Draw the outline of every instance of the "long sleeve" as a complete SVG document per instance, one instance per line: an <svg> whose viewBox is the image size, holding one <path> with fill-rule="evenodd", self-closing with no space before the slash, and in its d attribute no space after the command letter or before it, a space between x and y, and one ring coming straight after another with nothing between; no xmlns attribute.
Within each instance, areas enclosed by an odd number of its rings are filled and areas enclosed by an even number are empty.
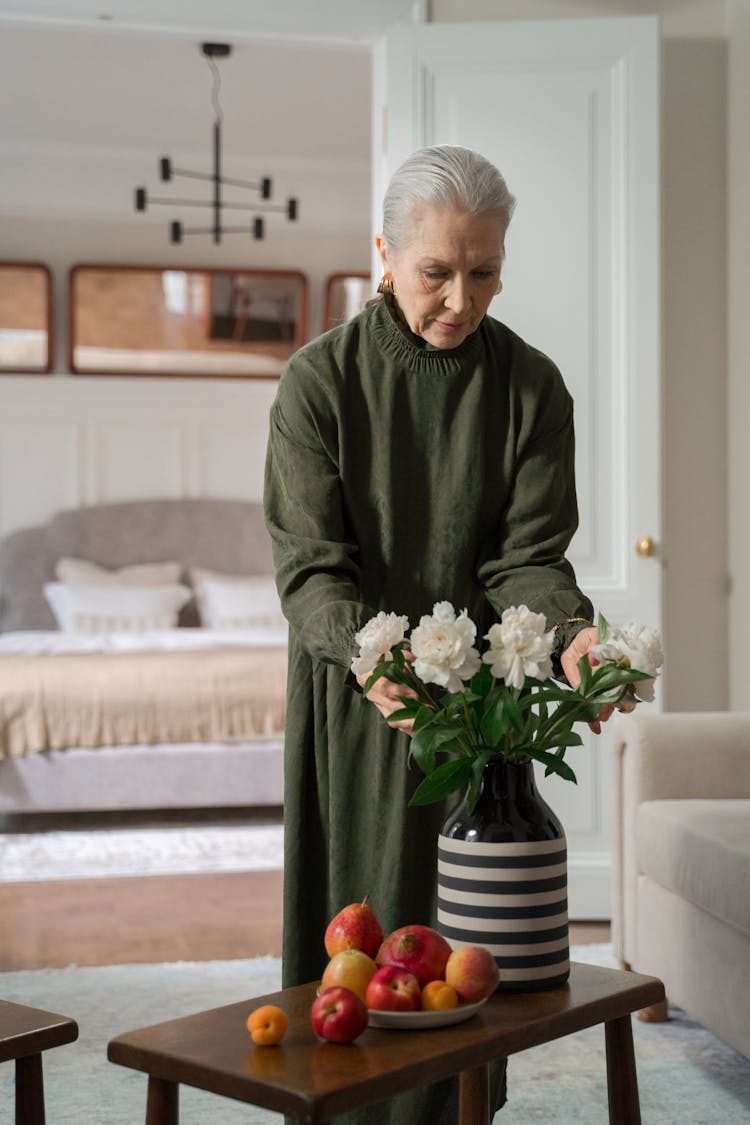
<svg viewBox="0 0 750 1125"><path fill-rule="evenodd" d="M375 612L361 603L358 549L347 522L338 465L337 416L314 373L299 355L286 370L271 412L266 467L264 501L266 524L272 539L277 583L284 613L298 635L303 649L314 658L348 668L355 651L354 635Z"/></svg>
<svg viewBox="0 0 750 1125"><path fill-rule="evenodd" d="M565 554L579 521L575 485L573 405L557 369L546 360L544 366L545 394L536 396L534 410L529 408L531 381L529 371L521 372L521 391L516 397L516 439L513 449L512 486L494 542L488 543L478 568L478 578L497 615L510 605L526 604L532 611L544 613L549 627L571 618L593 619L593 605L578 587L573 569ZM564 648L585 623L579 622L559 629L560 649Z"/></svg>

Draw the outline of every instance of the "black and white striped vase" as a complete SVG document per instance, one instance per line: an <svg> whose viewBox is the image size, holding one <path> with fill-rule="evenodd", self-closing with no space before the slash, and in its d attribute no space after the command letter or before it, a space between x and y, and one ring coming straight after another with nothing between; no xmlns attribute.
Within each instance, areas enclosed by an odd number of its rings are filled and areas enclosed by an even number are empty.
<svg viewBox="0 0 750 1125"><path fill-rule="evenodd" d="M476 806L469 814L465 798L442 827L438 847L438 901L437 928L453 947L471 944L484 945L495 956L500 972L499 991L531 991L562 985L569 977L566 838L561 823L537 791L532 762L517 764L498 761L486 765Z"/></svg>

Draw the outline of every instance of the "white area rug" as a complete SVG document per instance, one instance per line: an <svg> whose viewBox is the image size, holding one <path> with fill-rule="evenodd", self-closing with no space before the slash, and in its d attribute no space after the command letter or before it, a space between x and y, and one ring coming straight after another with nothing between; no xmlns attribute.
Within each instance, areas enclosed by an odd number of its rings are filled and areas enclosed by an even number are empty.
<svg viewBox="0 0 750 1125"><path fill-rule="evenodd" d="M245 871L279 869L283 866L283 828L281 824L257 824L249 826L214 826L100 829L92 831L74 830L0 834L0 881L10 882L45 880Z"/></svg>
<svg viewBox="0 0 750 1125"><path fill-rule="evenodd" d="M253 999L280 988L280 961L269 957L240 961L123 966L0 973L0 997L69 1015L80 1023L79 1041L44 1053L47 1119L51 1125L132 1125L145 1119L146 1076L106 1061L106 1044L112 1036L157 1022L248 999L248 1013L254 1005ZM668 1023L648 1024L632 1019L643 1125L747 1125L750 1120L750 1063L675 1008ZM511 1057L508 1069L509 1104L495 1116L494 1125L603 1125L608 1119L603 1028L595 1027ZM180 1093L180 1123L186 1125L281 1125L278 1115L181 1086ZM0 1067L0 1121L12 1120L13 1067ZM573 960L612 965L609 946L577 946L571 950Z"/></svg>

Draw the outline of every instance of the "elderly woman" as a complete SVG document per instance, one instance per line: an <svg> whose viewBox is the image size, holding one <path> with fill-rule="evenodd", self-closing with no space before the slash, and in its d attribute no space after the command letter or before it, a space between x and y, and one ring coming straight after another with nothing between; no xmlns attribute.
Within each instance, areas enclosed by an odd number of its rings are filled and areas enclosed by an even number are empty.
<svg viewBox="0 0 750 1125"><path fill-rule="evenodd" d="M407 767L408 743L401 732L382 720L398 708L403 688L381 679L365 699L350 669L357 631L381 609L406 615L413 623L445 598L468 611L482 636L509 605L525 604L555 625L560 661L570 681L577 682L576 662L598 638L589 601L579 589L565 553L577 525L572 400L552 361L486 313L500 289L505 236L515 202L497 168L464 147L436 146L414 153L394 174L384 200L383 231L376 241L384 269L380 302L297 351L284 372L271 414L265 497L267 523L274 545L277 583L290 628L285 780L284 984L288 986L319 977L326 961L323 937L328 920L343 906L368 896L386 932L407 923L435 924L437 838L447 810L442 805L407 806L420 775ZM355 1115L350 1121L435 1125L456 1120L454 1083L448 1082ZM497 1068L493 1104L503 1104L503 1068Z"/></svg>

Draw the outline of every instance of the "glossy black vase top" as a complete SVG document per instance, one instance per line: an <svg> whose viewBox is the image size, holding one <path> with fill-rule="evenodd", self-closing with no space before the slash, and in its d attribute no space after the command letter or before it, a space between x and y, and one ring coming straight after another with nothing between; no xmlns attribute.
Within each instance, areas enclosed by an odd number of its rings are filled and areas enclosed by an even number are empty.
<svg viewBox="0 0 750 1125"><path fill-rule="evenodd" d="M564 838L564 831L558 818L540 795L536 787L533 763L510 763L498 761L489 763L484 769L478 798L473 811L469 813L466 796L449 816L441 830L444 836L469 842L525 842Z"/></svg>

